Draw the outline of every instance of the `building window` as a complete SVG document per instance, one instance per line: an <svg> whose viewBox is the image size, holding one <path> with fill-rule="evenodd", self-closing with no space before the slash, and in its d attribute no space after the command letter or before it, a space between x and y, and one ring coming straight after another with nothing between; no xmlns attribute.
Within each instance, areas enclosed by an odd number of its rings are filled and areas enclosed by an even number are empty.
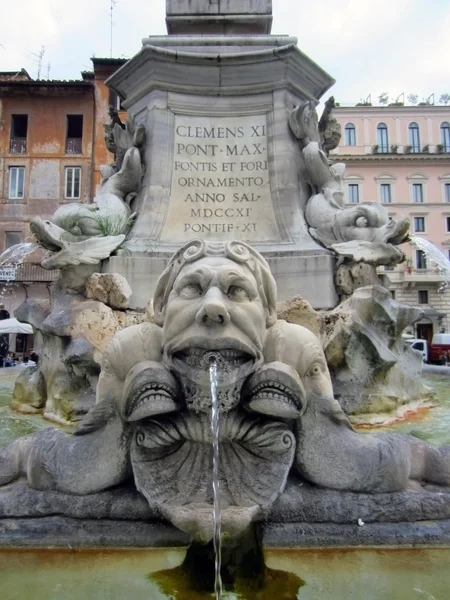
<svg viewBox="0 0 450 600"><path fill-rule="evenodd" d="M14 199L24 199L24 187L25 171L25 167L9 167L9 191L8 198L13 200Z"/></svg>
<svg viewBox="0 0 450 600"><path fill-rule="evenodd" d="M378 152L385 153L389 151L388 129L385 123L380 123L377 127L377 136Z"/></svg>
<svg viewBox="0 0 450 600"><path fill-rule="evenodd" d="M65 199L79 199L81 196L81 167L65 167Z"/></svg>
<svg viewBox="0 0 450 600"><path fill-rule="evenodd" d="M350 123L349 123L345 126L345 145L350 146L356 146L356 130L354 124Z"/></svg>
<svg viewBox="0 0 450 600"><path fill-rule="evenodd" d="M24 114L13 114L11 117L10 144L10 154L25 154L26 152L28 122L28 115Z"/></svg>
<svg viewBox="0 0 450 600"><path fill-rule="evenodd" d="M83 115L67 115L66 148L66 154L82 154L82 144L83 122Z"/></svg>
<svg viewBox="0 0 450 600"><path fill-rule="evenodd" d="M446 232L449 233L450 233L450 218L448 215L446 218Z"/></svg>
<svg viewBox="0 0 450 600"><path fill-rule="evenodd" d="M413 183L412 186L413 203L423 203L424 201L423 188L423 184L419 183Z"/></svg>
<svg viewBox="0 0 450 600"><path fill-rule="evenodd" d="M450 183L445 183L444 186L444 200L446 203L450 203Z"/></svg>
<svg viewBox="0 0 450 600"><path fill-rule="evenodd" d="M443 148L444 152L450 152L450 124L447 122L443 122L441 125L441 141Z"/></svg>
<svg viewBox="0 0 450 600"><path fill-rule="evenodd" d="M428 290L418 290L418 304L428 304Z"/></svg>
<svg viewBox="0 0 450 600"><path fill-rule="evenodd" d="M419 250L416 250L416 268L419 269L426 269L427 265L426 256L423 251Z"/></svg>
<svg viewBox="0 0 450 600"><path fill-rule="evenodd" d="M357 184L348 184L348 202L354 204L359 203L359 185Z"/></svg>
<svg viewBox="0 0 450 600"><path fill-rule="evenodd" d="M417 233L424 233L425 231L425 217L414 217L414 232Z"/></svg>
<svg viewBox="0 0 450 600"><path fill-rule="evenodd" d="M387 183L384 183L380 184L380 191L381 203L385 204L393 202L392 201L391 188L391 184Z"/></svg>
<svg viewBox="0 0 450 600"><path fill-rule="evenodd" d="M111 89L110 88L109 97L109 105L113 107L115 110L119 111L123 111L124 109L122 106L122 101L120 97L116 92Z"/></svg>
<svg viewBox="0 0 450 600"><path fill-rule="evenodd" d="M391 290L391 296L394 301L396 297L396 294L395 290Z"/></svg>
<svg viewBox="0 0 450 600"><path fill-rule="evenodd" d="M417 123L414 122L409 125L409 143L411 147L411 151L414 153L417 153L421 151L420 144L420 138L419 127Z"/></svg>
<svg viewBox="0 0 450 600"><path fill-rule="evenodd" d="M13 246L21 243L22 241L22 232L14 231L5 231L5 239L4 248L5 250Z"/></svg>

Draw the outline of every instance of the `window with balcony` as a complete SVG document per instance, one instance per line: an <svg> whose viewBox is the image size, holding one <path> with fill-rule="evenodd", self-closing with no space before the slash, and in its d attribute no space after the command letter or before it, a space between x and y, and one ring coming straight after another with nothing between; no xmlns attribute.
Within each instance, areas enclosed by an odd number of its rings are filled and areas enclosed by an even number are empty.
<svg viewBox="0 0 450 600"><path fill-rule="evenodd" d="M388 129L385 123L379 123L377 127L377 138L378 152L385 153L389 152L389 144Z"/></svg>
<svg viewBox="0 0 450 600"><path fill-rule="evenodd" d="M446 219L446 232L449 233L450 233L450 216L447 216Z"/></svg>
<svg viewBox="0 0 450 600"><path fill-rule="evenodd" d="M413 202L416 203L424 203L423 184L421 183L413 183L412 186L412 192Z"/></svg>
<svg viewBox="0 0 450 600"><path fill-rule="evenodd" d="M444 152L450 152L450 124L447 122L443 122L441 125L441 143L443 147Z"/></svg>
<svg viewBox="0 0 450 600"><path fill-rule="evenodd" d="M18 231L5 231L4 250L5 250L13 246L21 243L22 241L22 232Z"/></svg>
<svg viewBox="0 0 450 600"><path fill-rule="evenodd" d="M24 199L24 189L25 171L25 167L19 166L9 167L9 184L8 199L13 200Z"/></svg>
<svg viewBox="0 0 450 600"><path fill-rule="evenodd" d="M380 185L380 197L381 203L385 204L392 203L391 184L389 183L383 183L381 184Z"/></svg>
<svg viewBox="0 0 450 600"><path fill-rule="evenodd" d="M419 250L416 250L416 268L419 269L426 269L427 267L427 263L426 256L423 251Z"/></svg>
<svg viewBox="0 0 450 600"><path fill-rule="evenodd" d="M418 290L418 304L422 305L427 304L429 303L428 296L428 290Z"/></svg>
<svg viewBox="0 0 450 600"><path fill-rule="evenodd" d="M359 184L348 184L348 202L354 204L360 203L359 202Z"/></svg>
<svg viewBox="0 0 450 600"><path fill-rule="evenodd" d="M356 131L355 127L353 123L348 123L345 127L345 145L350 146L356 146Z"/></svg>
<svg viewBox="0 0 450 600"><path fill-rule="evenodd" d="M66 142L66 154L82 154L82 144L83 122L83 115L67 115Z"/></svg>
<svg viewBox="0 0 450 600"><path fill-rule="evenodd" d="M81 196L81 167L65 167L65 199L79 199Z"/></svg>
<svg viewBox="0 0 450 600"><path fill-rule="evenodd" d="M414 233L424 233L425 231L425 217L419 216L421 217L414 217L413 224L414 222Z"/></svg>
<svg viewBox="0 0 450 600"><path fill-rule="evenodd" d="M411 152L416 153L421 152L420 143L420 136L419 127L417 123L414 122L409 124L409 143L411 147Z"/></svg>
<svg viewBox="0 0 450 600"><path fill-rule="evenodd" d="M28 115L24 114L13 114L11 117L10 142L10 154L26 154L28 122Z"/></svg>

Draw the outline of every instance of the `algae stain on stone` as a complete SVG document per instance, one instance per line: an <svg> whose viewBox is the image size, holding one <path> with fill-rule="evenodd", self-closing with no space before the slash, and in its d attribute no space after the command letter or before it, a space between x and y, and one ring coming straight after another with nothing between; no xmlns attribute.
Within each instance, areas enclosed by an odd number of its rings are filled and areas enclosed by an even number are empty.
<svg viewBox="0 0 450 600"><path fill-rule="evenodd" d="M300 598L299 591L306 583L299 577L292 573L266 567L262 581L258 579L238 578L233 586L227 586L223 596L224 600L296 600ZM211 600L215 597L212 592L201 590L201 582L193 581L191 573L182 565L173 569L162 570L148 575L148 579L157 584L163 594L172 600Z"/></svg>

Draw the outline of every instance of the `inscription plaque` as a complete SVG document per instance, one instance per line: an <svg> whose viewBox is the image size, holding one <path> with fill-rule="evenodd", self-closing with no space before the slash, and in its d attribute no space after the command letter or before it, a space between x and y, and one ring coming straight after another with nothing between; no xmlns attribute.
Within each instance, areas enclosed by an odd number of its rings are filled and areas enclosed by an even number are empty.
<svg viewBox="0 0 450 600"><path fill-rule="evenodd" d="M170 201L160 241L171 242L184 242L196 237L207 239L228 240L239 239L251 243L280 241L280 235L276 221L272 202L269 169L267 126L266 115L231 117L213 117L176 115L174 127L174 145Z"/></svg>

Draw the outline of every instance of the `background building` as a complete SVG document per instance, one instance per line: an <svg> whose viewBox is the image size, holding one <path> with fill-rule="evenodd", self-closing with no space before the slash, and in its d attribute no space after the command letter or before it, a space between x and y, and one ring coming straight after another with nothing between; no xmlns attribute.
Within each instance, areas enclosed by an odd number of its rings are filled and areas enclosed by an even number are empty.
<svg viewBox="0 0 450 600"><path fill-rule="evenodd" d="M100 180L100 165L113 161L104 144L104 124L109 121L108 111L109 103L120 109L120 100L105 86L105 81L126 59L93 59L93 72L82 72L82 79L74 81L33 80L25 70L14 72L0 72L0 253L11 246L31 240L29 222L32 217L50 218L60 205L70 202L91 203ZM14 268L0 268L0 307L12 317L15 309L28 297L48 298L49 287L57 276L57 272L46 271L38 265L43 253L39 252L30 255Z"/></svg>
<svg viewBox="0 0 450 600"><path fill-rule="evenodd" d="M450 259L450 106L437 106L426 104L414 106L393 105L387 106L375 106L362 104L351 107L337 106L332 113L342 126L342 136L340 145L333 153L333 160L345 162L347 166L345 178L347 201L351 203L374 201L384 204L392 218L410 217L412 235L424 237L437 246ZM450 290L440 291L444 278L436 268L421 252L406 244L401 247L408 256L408 261L393 270L385 269L393 295L399 301L422 306L426 315L416 326L415 336L430 339L435 332L450 331Z"/></svg>

